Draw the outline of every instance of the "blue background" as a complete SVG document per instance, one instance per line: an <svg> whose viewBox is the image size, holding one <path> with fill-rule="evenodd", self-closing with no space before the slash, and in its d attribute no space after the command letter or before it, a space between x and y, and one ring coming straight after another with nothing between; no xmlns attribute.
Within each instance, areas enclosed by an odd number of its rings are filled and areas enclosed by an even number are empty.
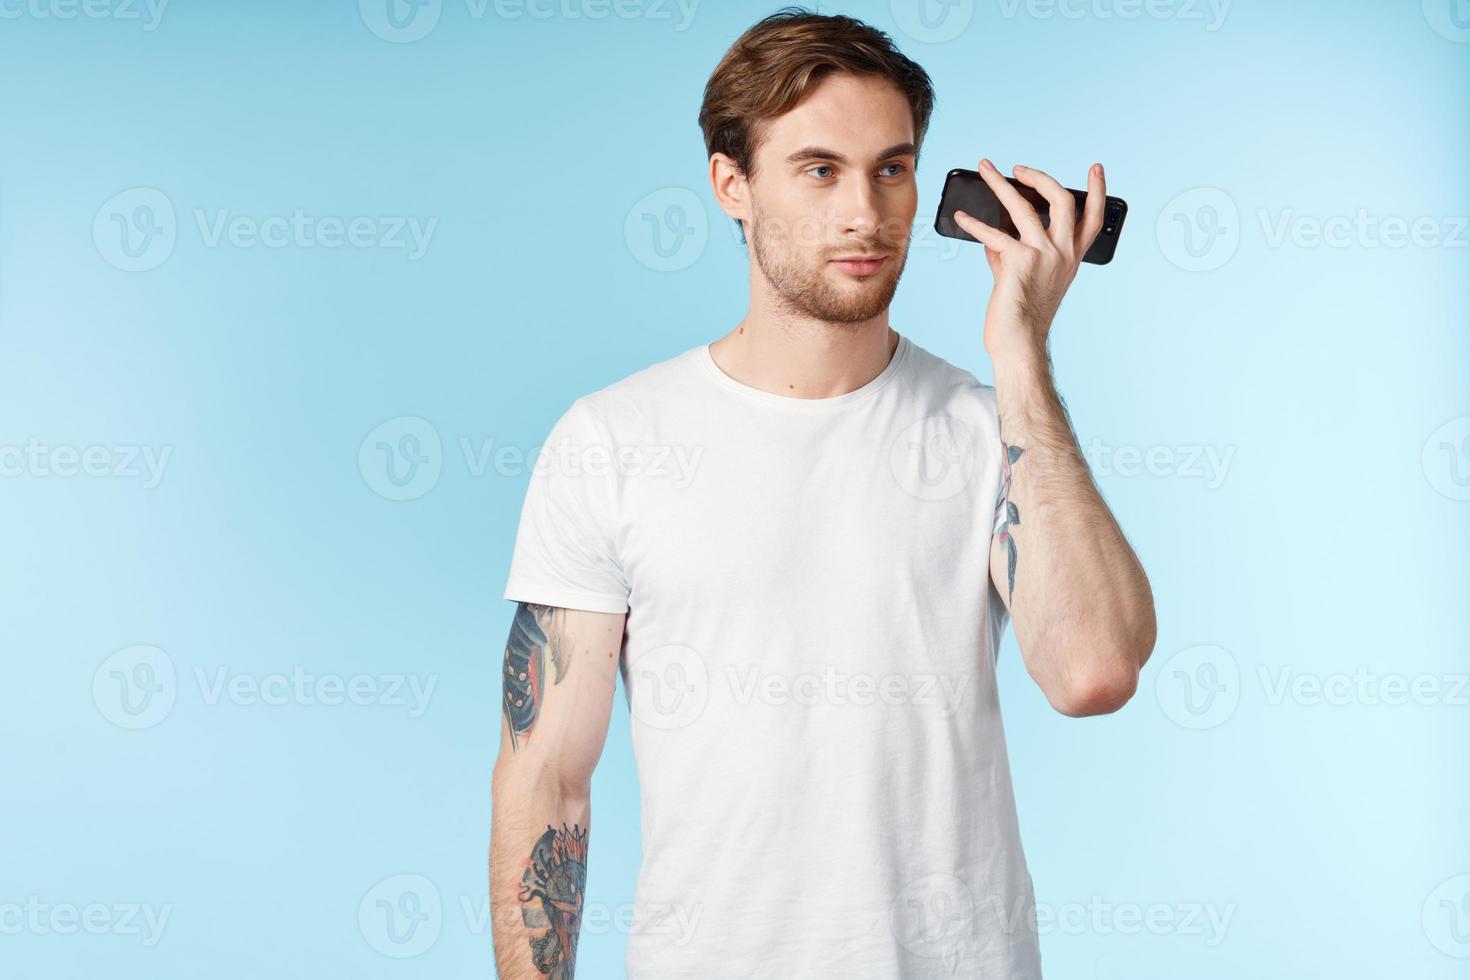
<svg viewBox="0 0 1470 980"><path fill-rule="evenodd" d="M709 195L696 112L707 73L764 4L537 4L433 0L390 21L381 2L126 5L29 0L0 8L0 587L4 667L0 689L0 973L8 977L465 976L491 972L485 869L501 650L513 608L499 599L528 472L523 463L572 399L727 331L746 309L746 256ZM929 230L944 171L989 156L1004 169L1023 161L1078 187L1095 159L1132 209L1115 263L1083 268L1053 332L1057 379L1103 492L1151 575L1159 613L1159 641L1135 699L1117 716L1071 721L1048 709L1007 633L1000 684L1026 848L1041 907L1043 961L1051 978L1470 977L1470 715L1464 683L1470 622L1470 363L1466 164L1470 157L1470 12L1449 2L1160 4L1145 12L1107 1L930 4L833 4L884 29L933 76L940 100L921 162L917 235L891 319L912 340L989 380L979 327L990 276L980 255ZM595 783L592 857L580 976L619 977L639 858L636 784L622 696ZM359 245L268 220L296 213L359 225ZM316 683L265 704L252 688L299 669ZM1383 245L1382 233L1426 217L1419 243ZM421 255L393 225L410 217L431 230ZM1421 685L1410 704L1380 693L1383 682ZM1334 245L1310 237L1330 219L1349 221ZM169 916L154 936L129 904ZM355 682L367 703L321 703ZM395 682L434 685L417 708ZM96 936L67 918L91 906ZM169 456L150 478L142 449Z"/></svg>

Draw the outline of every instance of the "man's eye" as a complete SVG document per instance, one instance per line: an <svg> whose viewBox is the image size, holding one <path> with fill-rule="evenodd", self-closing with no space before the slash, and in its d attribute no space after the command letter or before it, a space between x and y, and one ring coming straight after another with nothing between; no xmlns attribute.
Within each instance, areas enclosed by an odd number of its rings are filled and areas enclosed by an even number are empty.
<svg viewBox="0 0 1470 980"><path fill-rule="evenodd" d="M818 165L809 169L808 173L813 173L820 170L830 170L833 168L829 165ZM825 175L817 174L817 176L823 176Z"/></svg>
<svg viewBox="0 0 1470 980"><path fill-rule="evenodd" d="M903 173L906 169L905 165L898 163L886 165L880 169L884 171L890 170L894 170L895 172L887 176L897 176Z"/></svg>

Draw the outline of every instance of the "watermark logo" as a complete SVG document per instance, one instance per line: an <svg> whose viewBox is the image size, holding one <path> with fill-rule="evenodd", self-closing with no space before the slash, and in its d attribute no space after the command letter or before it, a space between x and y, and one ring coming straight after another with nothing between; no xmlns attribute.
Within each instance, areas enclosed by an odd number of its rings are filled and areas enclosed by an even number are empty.
<svg viewBox="0 0 1470 980"><path fill-rule="evenodd" d="M1187 729L1202 730L1218 727L1232 716L1240 700L1241 686L1239 666L1235 658L1225 649L1216 645L1202 644L1179 651L1163 664L1156 678L1155 691L1157 700L1166 715L1177 724Z"/></svg>
<svg viewBox="0 0 1470 980"><path fill-rule="evenodd" d="M117 903L90 902L80 905L68 902L49 903L32 894L23 902L0 902L0 935L7 936L26 934L37 936L56 935L74 935L80 932L98 936L106 935L138 938L144 948L153 948L159 943L174 907L170 902L162 904L125 902Z"/></svg>
<svg viewBox="0 0 1470 980"><path fill-rule="evenodd" d="M177 222L172 201L157 188L139 186L127 189L108 199L99 209L94 217L92 232L94 244L102 258L114 267L126 272L145 272L158 267L172 255L177 239Z"/></svg>
<svg viewBox="0 0 1470 980"><path fill-rule="evenodd" d="M410 43L421 39L429 34L438 23L442 10L442 0L358 0L359 14L365 26L376 36L391 43Z"/></svg>
<svg viewBox="0 0 1470 980"><path fill-rule="evenodd" d="M432 423L417 416L400 416L377 425L358 445L359 472L368 488L388 500L409 500L424 496L436 487L446 465L455 470L462 459L465 475L471 479L496 478L518 479L530 474L538 478L565 481L620 479L664 483L682 492L696 481L705 446L695 444L583 441L569 435L534 446L500 441L496 436L448 436L453 446L446 457L444 439ZM5 447L0 445L0 475L4 475Z"/></svg>
<svg viewBox="0 0 1470 980"><path fill-rule="evenodd" d="M725 679L735 703L743 706L755 703L770 706L798 705L808 707L819 705L867 707L876 705L917 707L935 710L939 717L949 718L957 714L975 677L922 672L913 674L895 673L877 674L847 671L830 664L820 672L812 671L789 674L765 670L755 664L738 665L730 664L724 670Z"/></svg>
<svg viewBox="0 0 1470 980"><path fill-rule="evenodd" d="M1037 907L1037 927L1040 934L1058 932L1069 935L1107 936L1112 935L1134 936L1144 933L1156 936L1181 936L1201 939L1206 947L1214 948L1224 942L1237 907L1234 902L1225 904L1192 902L1184 903L1112 901L1093 895L1087 902L1066 902L1055 905L1043 904Z"/></svg>
<svg viewBox="0 0 1470 980"><path fill-rule="evenodd" d="M135 731L150 728L166 720L174 705L177 694L177 675L173 661L166 652L156 646L141 644L120 649L109 656L98 666L93 678L92 691L94 704L105 719L121 728Z"/></svg>
<svg viewBox="0 0 1470 980"><path fill-rule="evenodd" d="M1430 892L1423 905L1421 915L1424 932L1430 943L1444 955L1456 958L1470 958L1470 874L1459 874L1443 881Z"/></svg>
<svg viewBox="0 0 1470 980"><path fill-rule="evenodd" d="M1132 478L1142 476L1163 478L1199 479L1206 490L1213 490L1223 485L1236 450L1236 446L1184 445L1157 444L1146 446L1105 444L1100 438L1093 438L1084 454L1094 475L1100 478Z"/></svg>
<svg viewBox="0 0 1470 980"><path fill-rule="evenodd" d="M1399 707L1470 706L1470 674L1400 673L1381 673L1359 664L1353 672L1335 671L1323 674L1297 671L1289 667L1272 668L1262 665L1256 669L1267 706L1277 707L1287 702L1304 707L1330 706Z"/></svg>
<svg viewBox="0 0 1470 980"><path fill-rule="evenodd" d="M950 874L930 874L910 882L896 897L890 909L890 924L893 934L905 948L922 957L939 959L947 963L956 962L963 947L969 939L975 924L976 904L972 892L962 880Z"/></svg>
<svg viewBox="0 0 1470 980"><path fill-rule="evenodd" d="M393 501L409 501L425 496L437 484L442 470L443 456L441 440L437 429L425 419L415 416L400 416L383 422L366 435L359 446L358 461L359 470L366 485L381 497Z"/></svg>
<svg viewBox="0 0 1470 980"><path fill-rule="evenodd" d="M347 706L401 709L410 721L422 717L428 709L438 682L438 674L370 673L341 674L309 671L299 664L288 670L253 674L218 665L211 668L196 664L185 678L191 678L201 704L211 708L226 704L242 708L295 706L306 708ZM93 675L92 700L104 718L124 729L135 730L150 728L162 723L170 714L180 694L180 676L172 658L159 647L144 644L124 648L107 657Z"/></svg>
<svg viewBox="0 0 1470 980"><path fill-rule="evenodd" d="M699 0L463 0L463 15L473 22L482 21L492 14L499 21L514 21L526 19L533 21L600 21L612 17L622 20L641 20L672 23L674 32L683 32L691 26ZM442 11L442 0L359 0L359 15L367 29L379 38L394 43L408 43L420 40L437 28Z"/></svg>
<svg viewBox="0 0 1470 980"><path fill-rule="evenodd" d="M0 444L0 478L70 478L80 476L96 478L137 479L145 490L153 489L160 485L174 447L129 444L109 445L50 445L30 437L24 444Z"/></svg>
<svg viewBox="0 0 1470 980"><path fill-rule="evenodd" d="M701 445L654 443L581 444L569 437L531 449L511 444L497 445L494 437L475 440L461 435L458 442L469 476L479 478L491 473L499 477L517 478L529 471L538 475L547 473L574 479L588 477L596 479L616 475L621 477L665 481L678 490L687 489L694 481L705 447Z"/></svg>
<svg viewBox="0 0 1470 980"><path fill-rule="evenodd" d="M939 500L953 497L968 485L974 473L976 461L975 438L969 426L959 419L947 416L931 416L914 423L903 430L890 447L890 465L895 478L901 488L921 500Z"/></svg>
<svg viewBox="0 0 1470 980"><path fill-rule="evenodd" d="M928 43L943 43L958 37L969 25L974 13L974 0L890 0L890 8L894 21L903 33L918 41Z"/></svg>
<svg viewBox="0 0 1470 980"><path fill-rule="evenodd" d="M1442 37L1457 43L1470 43L1470 3L1465 0L1422 0L1423 15L1431 28Z"/></svg>
<svg viewBox="0 0 1470 980"><path fill-rule="evenodd" d="M124 22L139 21L143 32L153 32L160 24L169 0L8 0L0 3L0 21L12 21L28 18L38 21L54 20L69 21L81 18L94 21L109 20Z"/></svg>
<svg viewBox="0 0 1470 980"><path fill-rule="evenodd" d="M707 666L703 658L691 648L674 643L650 650L631 663L626 679L632 717L651 728L662 730L672 730L685 727L697 721L704 712L710 698L710 680Z"/></svg>
<svg viewBox="0 0 1470 980"><path fill-rule="evenodd" d="M428 709L438 678L436 674L423 675L395 673L374 674L360 673L345 676L337 673L314 673L297 664L290 672L271 672L260 675L232 671L228 666L216 666L212 671L196 664L193 675L204 704L211 707L227 702L239 707L267 706L333 707L342 706L402 708L410 720L420 718Z"/></svg>
<svg viewBox="0 0 1470 980"><path fill-rule="evenodd" d="M407 261L418 261L426 254L438 224L438 217L422 218L410 215L355 215L348 217L312 214L297 206L288 213L260 216L236 213L226 208L194 208L191 213L202 243L206 248L215 249L227 246L238 249L264 248L269 249L380 249L386 251L404 251Z"/></svg>
<svg viewBox="0 0 1470 980"><path fill-rule="evenodd" d="M261 215L241 214L228 209L195 207L188 212L201 245L207 249L344 249L401 251L408 261L419 261L428 252L439 218L407 215L350 215L314 214L299 206L284 213ZM136 186L113 196L100 207L93 220L93 241L102 259L124 272L146 272L161 266L173 253L181 230L172 200L158 188Z"/></svg>
<svg viewBox="0 0 1470 980"><path fill-rule="evenodd" d="M383 956L398 959L412 958L427 952L438 940L443 925L443 911L440 893L432 881L425 876L414 874L398 874L380 881L363 896L358 909L358 923L361 934L369 946Z"/></svg>
<svg viewBox="0 0 1470 980"><path fill-rule="evenodd" d="M1424 444L1421 456L1421 465L1427 481L1435 491L1452 500L1465 501L1470 500L1470 416L1462 416L1445 422L1431 434Z"/></svg>
<svg viewBox="0 0 1470 980"><path fill-rule="evenodd" d="M1136 20L1145 17L1152 20L1201 21L1206 32L1216 32L1223 26L1232 0L1135 0L999 0L1002 17L1008 20L1014 19L1023 8L1030 18L1045 20L1059 17L1065 20L1078 20L1089 18L1100 20Z"/></svg>
<svg viewBox="0 0 1470 980"><path fill-rule="evenodd" d="M1358 208L1352 215L1340 214L1322 218L1308 214L1300 214L1289 208L1281 210L1275 217L1269 209L1256 209L1266 246L1279 249L1289 243L1294 248L1308 249L1323 246L1340 249L1353 248L1461 248L1469 247L1470 217L1421 215L1412 219L1399 215L1374 215L1365 208Z"/></svg>
<svg viewBox="0 0 1470 980"><path fill-rule="evenodd" d="M633 205L625 219L625 241L631 255L643 266L657 272L672 272L688 268L702 256L708 240L708 219L702 200L686 187L666 187L646 195Z"/></svg>
<svg viewBox="0 0 1470 980"><path fill-rule="evenodd" d="M1196 272L1212 271L1225 265L1237 252L1241 235L1239 214L1234 200L1223 190L1213 187L1201 187L1186 191L1176 196L1161 210L1156 223L1156 238L1163 253L1170 262L1185 271Z"/></svg>

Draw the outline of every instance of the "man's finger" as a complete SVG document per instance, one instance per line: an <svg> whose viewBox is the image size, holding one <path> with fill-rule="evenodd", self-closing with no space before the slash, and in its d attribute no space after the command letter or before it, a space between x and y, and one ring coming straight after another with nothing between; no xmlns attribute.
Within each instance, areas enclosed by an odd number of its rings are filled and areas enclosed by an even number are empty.
<svg viewBox="0 0 1470 980"><path fill-rule="evenodd" d="M1010 215L1020 234L1020 241L1038 248L1049 241L1036 210L1005 177L983 157L979 166L979 171Z"/></svg>
<svg viewBox="0 0 1470 980"><path fill-rule="evenodd" d="M989 248L1002 254L1021 245L1015 238L977 219L965 212L957 210L954 214L954 222L965 231Z"/></svg>
<svg viewBox="0 0 1470 980"><path fill-rule="evenodd" d="M1079 257L1085 254L1103 227L1106 198L1106 187L1102 164L1096 163L1089 169L1088 190L1081 222L1076 232L1076 250L1074 254Z"/></svg>
<svg viewBox="0 0 1470 980"><path fill-rule="evenodd" d="M1049 207L1049 221L1047 231L1053 243L1065 250L1071 248L1075 240L1076 201L1071 193L1052 177L1043 171L1017 164L1014 169L1016 178L1024 184L1033 188L1045 198Z"/></svg>

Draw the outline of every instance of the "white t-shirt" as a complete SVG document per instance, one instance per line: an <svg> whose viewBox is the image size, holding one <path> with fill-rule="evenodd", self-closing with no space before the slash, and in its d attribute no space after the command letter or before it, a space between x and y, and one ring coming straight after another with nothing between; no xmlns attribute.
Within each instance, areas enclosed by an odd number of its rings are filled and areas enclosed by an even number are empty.
<svg viewBox="0 0 1470 980"><path fill-rule="evenodd" d="M575 401L556 425L538 460L524 505L505 598L627 615L622 665L641 789L643 856L626 963L629 978L956 977L1031 980L1040 976L1033 889L1021 846L995 681L995 659L1007 612L989 580L989 542L1003 520L1003 473L994 388L902 337L887 367L866 386L833 398L799 399L762 391L726 376L703 344Z"/></svg>

